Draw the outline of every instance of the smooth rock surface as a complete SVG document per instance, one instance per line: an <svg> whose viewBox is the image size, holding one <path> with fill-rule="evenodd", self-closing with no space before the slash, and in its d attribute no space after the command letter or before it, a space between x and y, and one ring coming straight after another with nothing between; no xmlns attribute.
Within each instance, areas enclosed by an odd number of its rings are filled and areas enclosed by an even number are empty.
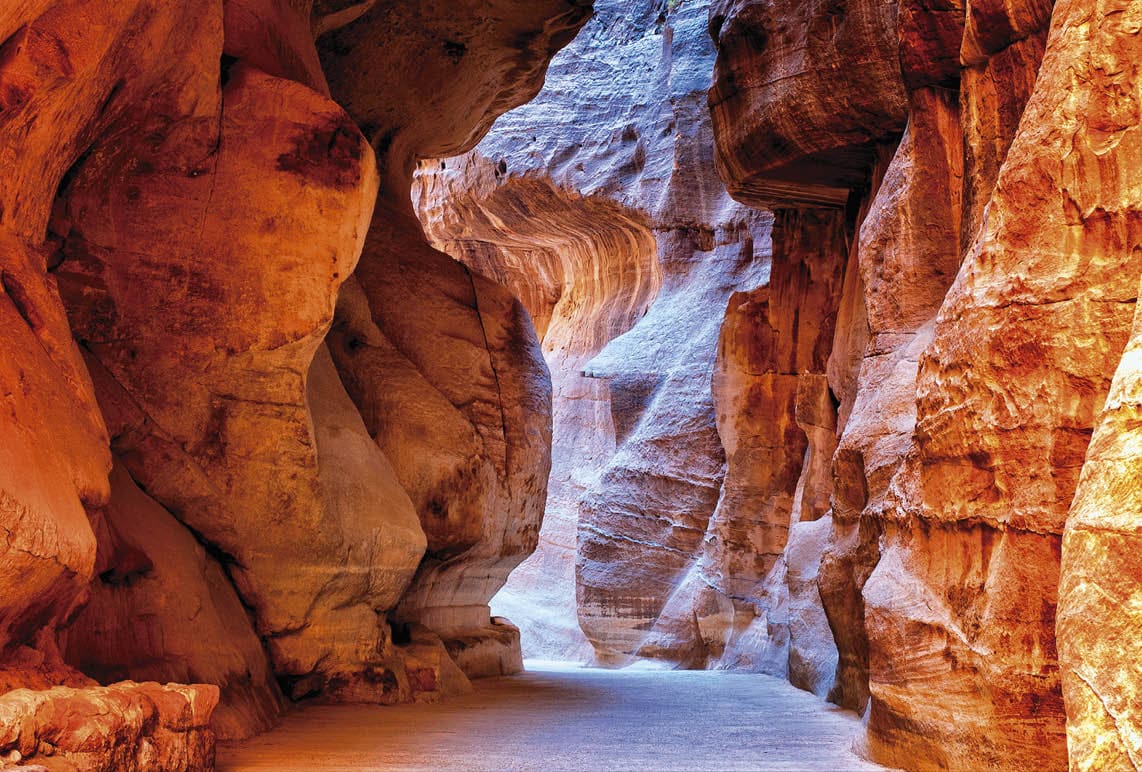
<svg viewBox="0 0 1142 772"><path fill-rule="evenodd" d="M107 684L125 680L216 684L220 689L220 701L212 719L212 727L221 738L241 738L272 727L285 705L268 658L224 569L208 555L204 547L167 511L142 491L119 463L112 469L112 502L96 525L100 544L90 599L66 629L67 659L85 673Z"/></svg>
<svg viewBox="0 0 1142 772"><path fill-rule="evenodd" d="M554 385L553 470L539 549L513 576L492 607L520 624L526 653L547 657L620 662L635 654L689 664L707 661L700 633L692 624L680 625L663 611L672 597L683 603L693 588L679 590L696 559L721 483L723 460L715 425L710 383L722 310L732 292L764 284L768 262L768 216L733 203L715 179L711 154L712 131L704 100L714 53L706 36L705 3L674 4L659 10L610 0L597 4L595 17L576 40L553 61L544 90L529 104L507 114L469 155L422 164L416 188L420 217L436 245L515 291L536 321Z"/></svg>
<svg viewBox="0 0 1142 772"><path fill-rule="evenodd" d="M412 502L428 543L424 559L392 617L428 626L449 642L483 637L485 654L500 646L499 672L507 672L520 658L516 642L492 623L488 603L515 566L535 550L550 466L551 383L528 312L509 292L428 245L409 198L413 169L420 158L468 152L503 112L532 98L541 86L551 56L571 40L590 15L590 5L570 1L473 0L440 5L405 1L346 9L333 2L319 24L333 24L317 44L330 89L377 149L382 186L358 269L343 292L330 341L335 364L372 437L384 451Z"/></svg>
<svg viewBox="0 0 1142 772"><path fill-rule="evenodd" d="M278 729L245 743L220 746L218 771L386 769L421 770L766 770L774 772L883 769L855 757L848 748L859 723L854 714L829 706L775 678L759 675L674 671L604 671L529 664L529 672L513 678L480 681L475 694L426 709L419 706L386 709L313 707L288 717Z"/></svg>
<svg viewBox="0 0 1142 772"><path fill-rule="evenodd" d="M203 679L215 685L177 688L223 694L215 725L225 736L245 736L272 724L285 696L380 702L433 699L469 688L449 650L473 669L499 673L519 667L518 633L491 620L486 603L513 566L533 550L549 462L550 386L527 314L509 293L430 248L411 214L408 179L418 157L471 148L499 114L535 95L551 57L588 18L590 6L567 0L435 4L316 1L21 0L0 13L0 408L0 689L75 687L68 703L100 705L105 692L75 666L101 678ZM326 344L343 285L367 299L362 320L383 323L409 368L396 374L338 371L338 337ZM147 763L154 719L145 715L82 760L91 769ZM360 394L387 391L412 370L398 415L409 419L386 434ZM477 450L476 479L433 474L440 439L461 455ZM391 435L445 414L441 435L403 445ZM214 734L203 730L196 754L171 765L206 767ZM134 722L137 705L111 701L104 711ZM203 700L194 717L204 727L216 702ZM446 643L418 622L464 637ZM389 87L359 82L363 66ZM386 272L402 272L410 286L385 281ZM432 506L459 514L439 524ZM93 580L94 603L76 616ZM476 633L485 633L483 644L460 649Z"/></svg>
<svg viewBox="0 0 1142 772"><path fill-rule="evenodd" d="M515 672L529 622L563 656L763 671L865 714L859 752L914 770L1132 769L1141 766L1137 293L1142 266L1140 7L1137 0L598 0L9 0L0 11L0 764L110 770L209 768L215 732L237 738L272 725L287 699L377 703L428 702L471 692L470 677ZM577 696L541 736L560 760L571 738L603 736L609 764L629 741L614 717L669 706L673 724L652 726L644 739L759 765L757 733L789 716L775 707L809 695L742 703L686 676L621 674L633 697L611 701L588 674L600 710ZM513 589L526 631L490 614L489 601L536 545L549 491L548 537ZM446 741L418 711L396 742ZM537 760L522 739L494 758L500 766ZM535 690L500 720L527 729ZM656 751L642 745L632 761L647 768ZM596 10L590 28L547 69Z"/></svg>

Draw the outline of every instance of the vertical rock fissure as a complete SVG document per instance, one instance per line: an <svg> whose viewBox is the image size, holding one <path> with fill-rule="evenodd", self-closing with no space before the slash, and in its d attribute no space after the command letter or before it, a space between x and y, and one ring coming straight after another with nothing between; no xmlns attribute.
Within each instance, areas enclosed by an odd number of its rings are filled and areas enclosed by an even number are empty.
<svg viewBox="0 0 1142 772"><path fill-rule="evenodd" d="M497 403L499 410L501 422L501 429L505 447L504 474L511 468L511 445L508 441L508 424L504 404L504 395L499 373L488 337L484 319L480 309L480 303L475 281L470 268L461 262L468 279L472 294L474 311L479 323L485 349L487 353L489 365L496 385Z"/></svg>

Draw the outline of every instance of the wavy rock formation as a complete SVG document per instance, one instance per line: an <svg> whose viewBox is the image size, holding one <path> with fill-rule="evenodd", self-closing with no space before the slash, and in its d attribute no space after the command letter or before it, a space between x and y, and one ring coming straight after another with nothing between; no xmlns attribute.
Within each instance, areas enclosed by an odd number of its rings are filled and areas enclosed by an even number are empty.
<svg viewBox="0 0 1142 772"><path fill-rule="evenodd" d="M581 371L609 339L629 328L636 317L644 313L661 280L653 236L642 218L603 199L568 197L543 180L512 178L475 202L456 196L444 199L436 186L422 193L421 206L440 200L439 219L429 226L443 249L459 256L473 271L493 278L516 292L534 319L553 378L553 428L552 469L538 549L512 576L507 587L496 598L495 610L521 624L524 651L530 656L584 660L592 653L577 625L574 576L579 501L602 460L615 452L613 430L599 430L612 424L610 392L605 381L584 376ZM468 159L443 161L466 180L495 179L496 166L479 155L480 147ZM443 172L419 175L419 185L450 185ZM513 210L525 216L510 220L510 230L501 225ZM501 128L480 146L494 142ZM459 163L472 163L471 170L461 170Z"/></svg>
<svg viewBox="0 0 1142 772"><path fill-rule="evenodd" d="M332 356L370 432L394 464L398 479L408 492L429 542L425 559L394 615L398 620L426 625L439 633L470 675L505 674L520 669L518 640L510 627L491 623L488 604L511 570L535 549L550 468L551 386L534 331L522 304L498 286L428 246L409 197L413 169L419 158L465 152L473 146L500 113L532 97L540 88L549 58L571 39L590 14L590 5L556 0L534 3L505 1L460 3L445 13L410 2L377 6L358 20L320 39L320 54L334 95L375 143L383 170L381 191L359 268L342 300L331 341ZM419 63L416 82L405 76L410 60ZM423 88L429 82L447 83L447 88ZM375 39L390 40L389 46L372 45Z"/></svg>
<svg viewBox="0 0 1142 772"><path fill-rule="evenodd" d="M536 656L621 662L637 654L678 662L705 661L702 639L690 627L679 627L662 614L698 557L724 470L710 389L721 312L733 291L753 288L765 280L768 218L731 203L712 174L712 137L703 97L714 55L705 34L704 4L634 9L622 2L601 2L585 31L553 61L545 88L533 102L506 115L471 154L424 164L418 174L420 215L434 241L474 270L500 281L520 297L536 322L555 388L553 470L539 549L512 577L493 605L521 624L525 651Z"/></svg>
<svg viewBox="0 0 1142 772"><path fill-rule="evenodd" d="M1068 742L1072 768L1090 770L1138 767L1142 761L1142 722L1138 649L1142 636L1142 592L1139 588L1139 531L1136 519L1138 492L1127 481L1137 479L1138 443L1139 321L1136 313L1131 339L1117 372L1090 445L1076 497L1069 512L1064 535L1057 631L1063 690L1068 719Z"/></svg>
<svg viewBox="0 0 1142 772"><path fill-rule="evenodd" d="M1142 8L1137 0L703 0L453 0L6 0L0 11L0 766L135 771L211 769L216 737L242 738L272 726L292 701L425 702L471 689L469 678L519 671L522 652L622 665L635 659L772 673L866 716L862 749L876 761L913 770L1137 769L1142 766L1142 567L1139 556L1140 353Z"/></svg>
<svg viewBox="0 0 1142 772"><path fill-rule="evenodd" d="M755 205L842 206L852 238L827 373L838 406L838 447L832 463L831 531L816 580L840 654L832 699L858 709L869 703L868 749L876 760L910 769L1059 768L1069 761L1077 769L1137 765L1137 732L1130 673L1109 651L1138 627L1129 599L1137 594L1137 581L1117 581L1128 569L1112 556L1137 523L1128 498L1127 436L1114 434L1130 407L1130 358L1120 359L1130 333L1139 275L1138 190L1119 181L1135 161L1138 121L1137 14L1129 3L990 2L808 3L793 12L774 0L727 1L711 18L719 44L718 77L710 95L722 174L734 195ZM807 49L819 57L843 51L856 30L874 44L836 69L803 67ZM1089 443L1117 366L1119 386L1105 414L1102 442ZM829 32L815 48L789 44L822 29ZM805 138L789 139L790 115L798 115ZM1103 627L1076 624L1079 614L1105 620ZM1064 522L1067 526L1067 559L1059 566ZM879 19L884 34L867 34L871 19ZM868 61L896 62L900 71Z"/></svg>
<svg viewBox="0 0 1142 772"><path fill-rule="evenodd" d="M5 531L0 599L0 683L5 689L0 750L7 761L39 755L94 769L185 769L211 766L214 733L239 738L272 725L288 697L380 702L431 698L467 688L467 676L517 667L518 633L491 621L486 602L534 546L549 464L550 385L527 314L506 291L428 247L412 213L408 188L417 158L471 148L500 113L535 95L550 57L584 24L591 8L579 2L472 2L444 9L413 3L246 0L191 2L43 0L0 10L0 307L5 318L1 372L6 418L0 425L0 527ZM95 685L84 673L101 679L200 681L214 686ZM123 721L58 726L108 711Z"/></svg>
<svg viewBox="0 0 1142 772"><path fill-rule="evenodd" d="M868 165L874 160L876 142L891 141L904 126L907 99L899 76L895 2L828 0L716 0L710 4L709 25L719 52L709 102L717 137L719 174L737 200L767 205L784 203L844 206L851 188L867 185Z"/></svg>

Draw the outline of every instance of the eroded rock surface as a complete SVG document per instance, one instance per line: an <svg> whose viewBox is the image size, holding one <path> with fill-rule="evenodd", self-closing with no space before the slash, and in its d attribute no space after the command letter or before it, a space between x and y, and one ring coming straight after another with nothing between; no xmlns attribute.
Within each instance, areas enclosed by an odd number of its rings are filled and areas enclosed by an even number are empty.
<svg viewBox="0 0 1142 772"><path fill-rule="evenodd" d="M1142 666L1138 650L1142 637L1142 570L1139 565L1142 522L1138 481L1138 427L1140 362L1138 311L1114 375L1099 414L1065 524L1058 603L1058 645L1071 768L1086 770L1138 767L1142 765ZM1037 223L1043 241L1060 239L1069 248L1055 251L1051 271L1067 265L1076 273L1106 277L1090 284L1076 278L1082 311L1105 304L1115 310L1105 327L1099 373L1115 360L1137 288L1131 285L1140 271L1142 192L1132 172L1142 160L1142 129L1139 125L1142 88L1138 47L1142 18L1136 5L1108 2L1089 8L1065 1L1056 7L1051 38L1029 114L1040 121L1051 115L1058 125L1050 137L1051 158L1058 160L1055 200L1060 209L1049 223ZM1017 151L1028 153L1028 168L1042 151L1043 138L1032 134ZM1062 84L1071 84L1071 94L1060 93ZM1076 72L1073 57L1085 63Z"/></svg>
<svg viewBox="0 0 1142 772"><path fill-rule="evenodd" d="M212 764L213 732L239 738L273 725L287 697L379 702L434 698L469 687L456 663L480 675L518 667L518 631L491 619L486 605L513 565L533 550L549 464L550 387L529 318L508 292L428 247L407 200L412 167L420 156L468 150L500 114L538 91L549 59L585 22L591 7L578 2L475 2L460 6L254 0L183 2L55 0L9 4L0 13L0 313L4 313L0 450L0 526L5 532L0 600L0 682L5 690L65 685L76 692L12 692L3 698L22 759L57 749L82 768L206 768ZM326 346L336 311L356 304L404 369L356 369L344 354L365 340L345 334L349 310ZM118 716L98 744L55 743L53 732L78 731L100 711ZM215 686L95 685L75 667L107 683L125 678L207 682ZM462 462L454 469L434 457L444 445ZM399 384L411 385L398 403L379 404ZM465 655L448 637L460 629L470 644ZM178 692L194 703L189 713L166 698ZM377 99L381 81L408 85ZM440 432L421 437L419 419Z"/></svg>
<svg viewBox="0 0 1142 772"><path fill-rule="evenodd" d="M847 191L846 220L853 236L827 372L837 404L838 447L833 459L829 541L816 580L840 655L831 699L859 709L869 704L868 750L877 760L911 769L1062 768L1069 762L1080 769L1135 765L1137 735L1125 670L1110 661L1109 642L1137 626L1127 610L1138 579L1122 584L1114 548L1138 519L1127 500L1134 486L1110 429L1129 407L1130 357L1123 358L1137 295L1139 236L1134 223L1139 191L1117 181L1134 160L1137 125L1137 10L1107 2L947 3L915 1L875 4L898 52L872 46L864 53L899 56L898 74L861 62L784 82L771 73L799 71L801 51L780 41L817 30L819 4L805 4L797 16L775 14L777 2L727 2L712 20L719 44L718 81L711 93L721 171L732 192L751 203L822 205L819 184ZM813 123L804 136L829 139L825 180L806 171L815 151L797 142L747 143L752 127L769 125L775 138L792 110ZM834 8L832 45L841 46L847 24L868 20L872 3ZM900 78L903 88L880 81L878 107L852 88L853 75L874 72ZM1102 442L1089 444L1117 366L1120 400L1109 403ZM864 154L856 181L842 161L859 146ZM1103 629L1075 624L1079 612L1104 618ZM1060 546L1067 517L1071 556L1060 565ZM1092 601L1101 585L1124 605ZM890 105L906 106L907 125L888 120L900 114ZM1056 643L1056 602L1063 603ZM835 118L817 105L837 105Z"/></svg>
<svg viewBox="0 0 1142 772"><path fill-rule="evenodd" d="M0 756L7 766L27 762L34 769L87 770L94 772L173 772L214 768L214 735L208 724L219 694L214 686L189 686L123 682L104 687L73 688L62 686L41 690L17 689L0 696Z"/></svg>
<svg viewBox="0 0 1142 772"><path fill-rule="evenodd" d="M419 158L466 152L480 139L500 113L531 98L539 90L550 57L573 37L591 13L589 4L552 0L536 4L506 1L454 3L448 13L413 2L380 5L320 40L320 54L334 94L377 146L382 170L381 192L358 270L339 307L331 350L349 392L411 498L428 541L426 556L393 617L437 630L448 646L483 638L482 655L471 659L474 674L518 669L519 647L504 625L492 625L488 603L510 573L536 546L550 468L551 384L532 324L522 303L505 290L428 245L409 198L413 169ZM406 79L408 61L417 61L418 82ZM448 87L425 89L420 84L434 80Z"/></svg>
<svg viewBox="0 0 1142 772"><path fill-rule="evenodd" d="M867 184L868 167L875 157L875 143L892 140L903 129L907 114L905 92L899 76L896 3L882 0L714 0L710 12L710 32L719 49L709 101L717 139L718 172L735 198L767 206L775 203L845 205L851 189Z"/></svg>
<svg viewBox="0 0 1142 772"><path fill-rule="evenodd" d="M526 653L543 657L622 662L637 654L683 663L705 662L704 645L693 627L680 627L662 614L697 560L724 471L710 388L721 312L732 292L761 285L767 270L768 218L731 203L713 174L711 131L704 101L713 54L705 33L705 6L699 3L633 9L621 2L603 2L585 31L554 62L539 98L504 117L471 154L423 164L418 176L420 213L436 243L477 271L499 280L519 296L535 320L554 385L553 471L539 550L511 578L495 605L522 627Z"/></svg>
<svg viewBox="0 0 1142 772"><path fill-rule="evenodd" d="M1138 289L1142 265L1138 66L1142 16L1136 0L735 0L599 4L590 28L551 68L548 91L492 128L498 116L538 95L552 58L592 16L588 0L224 0L17 0L0 7L0 760L68 769L209 769L215 735L240 738L272 725L291 698L386 703L465 693L470 678L519 670L521 634L533 653L619 663L646 656L681 666L767 671L866 715L865 753L907 769L1130 769L1142 765L1139 700ZM503 602L525 631L491 614L488 602L539 542L541 550L511 581Z"/></svg>
<svg viewBox="0 0 1142 772"><path fill-rule="evenodd" d="M223 569L179 522L139 488L120 464L112 470L112 502L96 523L100 544L91 596L67 632L67 661L106 684L123 680L218 684L222 697L210 724L221 739L241 738L273 726L284 702L262 645L248 621L244 607Z"/></svg>

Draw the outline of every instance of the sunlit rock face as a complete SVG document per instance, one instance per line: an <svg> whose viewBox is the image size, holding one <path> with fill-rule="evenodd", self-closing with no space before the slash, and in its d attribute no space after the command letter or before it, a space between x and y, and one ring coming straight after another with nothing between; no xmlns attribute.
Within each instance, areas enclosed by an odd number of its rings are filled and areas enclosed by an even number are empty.
<svg viewBox="0 0 1142 772"><path fill-rule="evenodd" d="M590 4L553 0L536 3L504 0L453 4L448 9L411 2L378 5L357 20L319 39L319 53L333 93L377 146L382 173L381 192L358 270L342 296L330 341L333 359L371 434L393 463L398 479L409 494L428 541L425 558L393 617L435 629L472 675L505 674L521 667L514 628L491 623L488 603L510 573L536 546L550 468L551 383L528 312L512 294L428 245L409 198L413 169L418 158L467 152L501 112L532 98L539 89L550 57L573 36L590 15Z"/></svg>
<svg viewBox="0 0 1142 772"><path fill-rule="evenodd" d="M899 68L888 71L862 61L812 73L819 80L801 92L772 74L800 70L798 47L746 45L761 28L767 41L812 33L819 3L780 15L774 2L732 2L713 17L712 31L719 36L719 79L710 93L721 171L731 191L752 204L822 205L820 184L848 191L845 220L851 237L826 376L838 410L828 535L816 581L840 657L830 699L869 711L867 749L876 760L910 769L1063 768L1078 769L1137 766L1136 668L1129 652L1137 631L1138 582L1128 543L1138 521L1127 418L1135 407L1130 339L1142 253L1136 219L1141 194L1125 170L1138 164L1137 12L1116 2L908 2L846 4L834 17L832 45L841 46L847 20L883 19L895 50L869 45L862 56L891 55ZM753 126L781 127L792 110L810 120L805 137L830 137L829 149L787 142L785 154L744 140ZM873 145L856 182L842 162L825 180L807 173L804 161L823 151L833 157ZM888 72L901 83L879 82L880 104L851 91L855 73Z"/></svg>
<svg viewBox="0 0 1142 772"><path fill-rule="evenodd" d="M663 610L695 589L682 585L699 558L725 470L710 382L723 312L732 292L764 285L768 271L769 217L732 203L713 174L712 135L704 100L714 53L706 36L706 10L702 2L633 8L625 2L597 3L595 18L551 66L545 88L533 102L506 115L470 155L424 163L418 174L420 215L435 243L473 269L506 285L521 299L535 321L554 386L553 469L538 552L518 569L492 605L522 627L525 654L620 664L637 655L662 658L677 664L706 665L705 643L694 626L678 626Z"/></svg>
<svg viewBox="0 0 1142 772"><path fill-rule="evenodd" d="M0 751L9 770L91 770L95 772L140 772L214 769L215 735L208 723L219 697L216 686L121 682L107 686L70 687L65 685L39 689L17 688L0 696Z"/></svg>
<svg viewBox="0 0 1142 772"><path fill-rule="evenodd" d="M104 771L210 768L215 737L241 738L271 726L291 700L431 701L520 667L520 630L488 608L513 569L540 545L497 602L525 628L529 653L617 664L648 656L681 666L767 671L866 715L865 752L906 769L1128 769L1142 766L1137 291L1142 270L1139 9L1134 0L689 0L637 4L606 0L574 46L548 66L592 16L589 0L16 0L0 9L0 760Z"/></svg>
<svg viewBox="0 0 1142 772"><path fill-rule="evenodd" d="M1142 365L1138 357L1137 279L1142 269L1142 192L1135 172L1142 161L1142 130L1139 126L1142 89L1138 43L1142 18L1136 3L1057 4L1047 50L1026 117L1028 130L1017 135L1009 157L1020 161L1004 169L999 188L1010 196L1012 244L1029 237L1031 251L1043 250L1042 274L1051 288L1066 285L1073 300L1059 308L1058 326L1082 317L1084 336L1073 340L1075 349L1093 348L1092 362L1084 363L1078 352L1069 352L1064 360L1072 406L1062 414L1086 430L1089 405L1095 408L1092 437L1065 522L1058 602L1058 645L1071 765L1077 770L1142 767L1142 658L1142 596L1139 542L1142 519L1139 503L1138 386ZM1034 217L1022 207L1021 190L1033 182L1048 190L1051 218ZM1051 455L1055 468L1065 468L1067 489L1075 483L1076 452ZM1094 370L1093 392L1069 375L1079 368ZM1105 379L1116 365L1108 394L1103 398ZM1069 448L1057 431L1054 447ZM1060 520L1051 510L1052 531Z"/></svg>
<svg viewBox="0 0 1142 772"><path fill-rule="evenodd" d="M0 9L0 338L0 544L0 690L61 688L0 698L0 752L5 760L51 753L84 769L184 769L210 766L214 736L243 737L274 724L288 697L378 702L431 698L468 688L467 676L518 667L518 632L491 620L486 605L511 568L534 549L549 465L550 385L530 319L510 293L427 246L408 201L411 169L419 157L470 149L499 114L536 94L551 56L571 39L591 12L583 2L360 3L253 0L194 2L35 0ZM109 710L124 720L93 723L87 739L58 734ZM125 679L200 682L200 686L96 685Z"/></svg>
<svg viewBox="0 0 1142 772"><path fill-rule="evenodd" d="M1138 649L1142 638L1142 615L1137 578L1139 574L1138 490L1127 482L1136 478L1140 454L1137 416L1139 411L1140 325L1136 314L1131 338L1117 372L1089 448L1077 495L1069 513L1064 536L1057 631L1064 695L1068 718L1068 741L1072 768L1086 770L1128 768L1142 757L1142 722Z"/></svg>

